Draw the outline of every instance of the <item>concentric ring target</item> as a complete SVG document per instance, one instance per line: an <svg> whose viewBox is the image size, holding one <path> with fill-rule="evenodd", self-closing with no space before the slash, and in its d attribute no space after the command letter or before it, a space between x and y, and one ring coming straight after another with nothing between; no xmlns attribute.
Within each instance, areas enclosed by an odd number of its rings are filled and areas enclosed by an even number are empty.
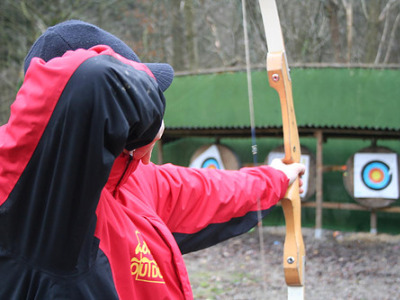
<svg viewBox="0 0 400 300"><path fill-rule="evenodd" d="M211 157L210 158L206 158L203 162L201 166L201 168L217 169L221 169L220 165L216 159Z"/></svg>
<svg viewBox="0 0 400 300"><path fill-rule="evenodd" d="M382 190L386 188L390 183L392 179L392 175L389 166L385 163L381 161L375 160L377 161L372 161L367 163L363 168L361 174L363 183L369 188L375 190Z"/></svg>

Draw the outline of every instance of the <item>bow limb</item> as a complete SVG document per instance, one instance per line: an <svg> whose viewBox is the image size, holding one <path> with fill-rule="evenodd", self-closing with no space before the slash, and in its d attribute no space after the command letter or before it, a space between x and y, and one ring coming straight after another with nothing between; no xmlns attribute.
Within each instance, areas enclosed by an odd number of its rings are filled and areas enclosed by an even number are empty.
<svg viewBox="0 0 400 300"><path fill-rule="evenodd" d="M298 132L293 102L291 81L278 14L276 6L275 0L259 0L260 5L263 18L268 47L267 64L268 77L270 86L276 90L279 96L281 105L285 155L283 162L287 164L300 161L301 152ZM286 225L286 234L284 246L283 264L285 277L286 282L288 286L288 299L304 299L304 272L305 252L303 239L301 231L301 201L299 193L299 180L297 179L288 189L285 197L281 201L284 213Z"/></svg>

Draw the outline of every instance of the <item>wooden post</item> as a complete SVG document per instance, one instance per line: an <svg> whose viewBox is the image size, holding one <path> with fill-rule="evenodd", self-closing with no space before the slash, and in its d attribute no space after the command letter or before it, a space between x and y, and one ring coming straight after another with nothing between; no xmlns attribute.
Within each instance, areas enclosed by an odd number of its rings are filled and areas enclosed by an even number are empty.
<svg viewBox="0 0 400 300"><path fill-rule="evenodd" d="M375 210L371 210L370 215L370 233L376 235L377 233L377 215Z"/></svg>
<svg viewBox="0 0 400 300"><path fill-rule="evenodd" d="M323 134L321 130L318 130L315 135L317 140L316 149L316 211L315 238L320 239L322 236L322 222L323 190Z"/></svg>

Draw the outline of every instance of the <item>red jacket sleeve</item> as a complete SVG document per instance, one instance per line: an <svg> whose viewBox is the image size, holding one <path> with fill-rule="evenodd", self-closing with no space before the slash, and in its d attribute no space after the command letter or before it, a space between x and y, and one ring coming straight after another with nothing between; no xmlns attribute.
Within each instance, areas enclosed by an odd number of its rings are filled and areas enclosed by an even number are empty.
<svg viewBox="0 0 400 300"><path fill-rule="evenodd" d="M269 211L284 195L288 186L288 178L281 172L267 166L246 168L236 171L227 171L204 169L194 169L176 166L170 164L159 166L150 164L146 166L140 165L133 175L141 183L139 188L147 194L147 200L152 202L157 213L166 224L174 236L183 253L189 252L210 246L228 238L246 232L257 224L257 200L260 199L262 216L265 216Z"/></svg>

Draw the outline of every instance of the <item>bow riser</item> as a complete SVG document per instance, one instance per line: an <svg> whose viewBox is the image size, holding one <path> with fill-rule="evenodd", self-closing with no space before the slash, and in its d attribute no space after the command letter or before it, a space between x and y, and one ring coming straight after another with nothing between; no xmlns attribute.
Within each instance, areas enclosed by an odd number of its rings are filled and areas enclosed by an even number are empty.
<svg viewBox="0 0 400 300"><path fill-rule="evenodd" d="M299 142L297 125L293 102L292 87L288 68L286 62L286 56L284 52L269 52L267 56L267 69L270 86L277 91L280 99L282 115L282 123L284 140L285 156L283 161L287 164L295 162L300 162L301 151Z"/></svg>
<svg viewBox="0 0 400 300"><path fill-rule="evenodd" d="M287 164L300 161L301 152L292 94L292 88L286 56L284 52L268 53L267 60L267 67L269 82L270 86L276 90L279 96L280 100L282 115L285 154L283 161ZM283 263L286 283L290 286L303 286L304 282L304 267L305 255L304 244L301 231L301 200L299 194L299 183L298 178L288 189L284 199L281 201L284 213L286 225L286 235L284 247Z"/></svg>

